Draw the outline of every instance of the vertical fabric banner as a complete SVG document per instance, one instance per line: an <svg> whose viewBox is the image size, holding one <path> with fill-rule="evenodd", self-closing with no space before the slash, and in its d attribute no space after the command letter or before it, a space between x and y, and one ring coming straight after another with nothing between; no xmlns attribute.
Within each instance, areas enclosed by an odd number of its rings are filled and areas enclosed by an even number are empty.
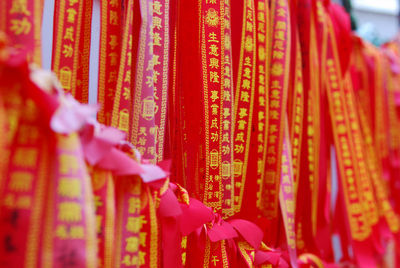
<svg viewBox="0 0 400 268"><path fill-rule="evenodd" d="M98 86L98 101L101 106L98 115L98 121L103 124L107 125L111 125L111 118L118 75L121 50L122 10L121 1L117 0L106 1L102 0L101 3L100 30L99 63Z"/></svg>
<svg viewBox="0 0 400 268"><path fill-rule="evenodd" d="M271 221L273 226L278 217L279 206L278 203L281 168L282 152L287 98L289 83L289 60L291 53L291 27L289 17L289 7L287 1L277 1L273 0L271 3L271 48L269 58L270 65L269 92L269 118L268 127L267 162L265 175L266 177L263 186L262 198L263 214ZM276 232L274 228L271 232Z"/></svg>
<svg viewBox="0 0 400 268"><path fill-rule="evenodd" d="M72 94L74 98L83 103L88 103L89 60L92 5L92 0L55 0L55 6L53 38L52 69L56 74L62 86L65 91Z"/></svg>
<svg viewBox="0 0 400 268"><path fill-rule="evenodd" d="M154 51L153 47L154 43L161 41L160 36L156 39L152 37L154 34L152 25L152 13L153 1L140 0L141 23L139 37L134 90L132 93L132 116L131 120L132 124L129 135L129 140L138 150L144 158L149 160L154 164L156 160L156 134L155 118L156 104L154 97L154 91L155 85L158 81L160 74L154 71L153 60Z"/></svg>
<svg viewBox="0 0 400 268"><path fill-rule="evenodd" d="M26 52L28 56L29 61L34 63L38 66L41 66L41 34L42 24L43 0L3 0L0 4L0 31L4 32L10 40L10 45Z"/></svg>
<svg viewBox="0 0 400 268"><path fill-rule="evenodd" d="M279 193L279 199L282 215L286 238L290 261L292 267L297 267L296 239L295 224L296 199L295 196L295 184L293 170L291 147L290 143L290 139L288 127L288 122L289 121L285 120L285 129L282 152L282 164L281 179Z"/></svg>
<svg viewBox="0 0 400 268"><path fill-rule="evenodd" d="M133 32L134 4L134 0L125 0L126 9L123 26L121 42L121 51L118 74L114 99L111 122L112 127L117 128L127 134L130 133L131 125L131 101L132 99L131 92L133 88L132 77L133 43Z"/></svg>
<svg viewBox="0 0 400 268"><path fill-rule="evenodd" d="M116 211L114 178L111 171L101 169L92 167L90 174L92 179L92 183L94 196L94 201L96 217L97 246L98 267L106 268L110 268L114 267L115 261L114 249L116 241L115 240L115 221Z"/></svg>
<svg viewBox="0 0 400 268"><path fill-rule="evenodd" d="M201 21L201 53L203 76L204 119L205 145L205 181L203 202L208 206L213 208L215 212L220 212L222 208L222 160L221 156L222 144L222 133L223 91L224 50L224 9L225 11L224 1L221 0L216 2L205 1L201 1L200 17Z"/></svg>
<svg viewBox="0 0 400 268"><path fill-rule="evenodd" d="M244 190L245 186L250 146L251 132L253 113L254 103L256 71L256 20L254 0L245 0L243 3L243 15L241 36L239 65L236 84L234 114L234 123L235 125L234 132L234 202L235 212L239 212L242 206Z"/></svg>
<svg viewBox="0 0 400 268"><path fill-rule="evenodd" d="M262 189L265 178L265 171L267 152L268 134L269 108L269 93L268 89L269 81L269 68L268 55L270 54L269 33L270 28L269 5L267 1L262 0L258 0L256 9L257 11L257 52L256 83L257 89L255 101L257 109L254 111L257 119L257 169L257 183L258 187L257 192L257 206L260 210L262 207Z"/></svg>
<svg viewBox="0 0 400 268"><path fill-rule="evenodd" d="M222 195L223 199L222 206L222 213L223 217L228 217L234 215L234 189L233 182L234 178L233 169L233 136L234 126L233 122L234 104L234 92L233 79L232 60L231 23L230 0L225 0L224 11L224 62L223 79L222 104L222 121L221 125L222 129L222 148L221 153L222 167L221 165L222 173Z"/></svg>
<svg viewBox="0 0 400 268"><path fill-rule="evenodd" d="M97 254L95 215L94 201L90 178L88 175L79 138L77 133L72 133L67 135L55 134L55 154L54 177L48 181L49 188L46 206L46 214L43 225L43 250L41 258L42 263L40 267L66 267L64 266L93 268L97 267Z"/></svg>
<svg viewBox="0 0 400 268"><path fill-rule="evenodd" d="M151 34L153 41L153 55L148 60L146 69L153 68L154 95L153 96L155 104L154 110L155 124L155 147L156 161L159 162L164 159L164 149L166 141L166 127L167 111L169 80L170 56L170 7L170 0L153 0L152 6L149 11L152 11L152 30Z"/></svg>
<svg viewBox="0 0 400 268"><path fill-rule="evenodd" d="M0 261L2 266L7 267L39 267L41 260L42 227L45 210L47 183L53 179L51 175L52 162L51 159L51 134L48 128L44 128L40 125L41 115L38 108L31 99L26 100L22 99L14 99L14 105L19 102L24 104L20 116L19 121L14 137L10 142L10 147L8 152L9 162L5 167L5 172L0 182L0 217L1 221L0 236L1 241L0 252ZM10 132L14 131L10 128Z"/></svg>
<svg viewBox="0 0 400 268"><path fill-rule="evenodd" d="M118 268L123 267L140 267L140 265L145 263L143 256L139 256L139 247L140 243L139 240L141 228L143 223L140 214L142 205L141 202L141 183L140 178L135 176L136 177L118 177L116 184L116 212L115 235L115 263L114 267Z"/></svg>

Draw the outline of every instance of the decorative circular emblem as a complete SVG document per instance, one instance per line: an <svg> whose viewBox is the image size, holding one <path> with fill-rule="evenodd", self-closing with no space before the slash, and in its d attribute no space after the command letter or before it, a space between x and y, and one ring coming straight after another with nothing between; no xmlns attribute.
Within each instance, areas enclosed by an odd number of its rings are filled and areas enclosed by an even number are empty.
<svg viewBox="0 0 400 268"><path fill-rule="evenodd" d="M218 26L219 22L218 12L214 9L213 8L209 8L206 13L205 19L208 26L213 27L214 27Z"/></svg>

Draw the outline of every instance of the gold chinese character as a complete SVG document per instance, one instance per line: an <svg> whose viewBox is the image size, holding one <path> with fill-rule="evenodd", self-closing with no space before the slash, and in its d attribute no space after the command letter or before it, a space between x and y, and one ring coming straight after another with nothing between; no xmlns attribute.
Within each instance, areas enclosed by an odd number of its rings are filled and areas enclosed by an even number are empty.
<svg viewBox="0 0 400 268"><path fill-rule="evenodd" d="M114 52L109 53L108 55L110 58L110 65L112 66L116 66L118 63L118 53Z"/></svg>
<svg viewBox="0 0 400 268"><path fill-rule="evenodd" d="M134 253L138 251L139 247L139 241L138 237L132 236L125 239L126 243L126 247L125 248L127 252Z"/></svg>
<svg viewBox="0 0 400 268"><path fill-rule="evenodd" d="M277 21L276 24L275 29L284 30L286 30L286 22L282 21Z"/></svg>
<svg viewBox="0 0 400 268"><path fill-rule="evenodd" d="M271 73L271 75L275 76L279 76L282 75L283 71L283 67L281 63L278 63L276 62L272 64Z"/></svg>
<svg viewBox="0 0 400 268"><path fill-rule="evenodd" d="M122 95L125 100L129 100L130 98L130 91L129 87L125 87L124 86Z"/></svg>
<svg viewBox="0 0 400 268"><path fill-rule="evenodd" d="M223 155L226 155L230 153L231 151L230 146L226 145L223 145L222 147L222 151Z"/></svg>
<svg viewBox="0 0 400 268"><path fill-rule="evenodd" d="M251 32L253 32L253 23L250 21L246 21L246 31Z"/></svg>
<svg viewBox="0 0 400 268"><path fill-rule="evenodd" d="M212 110L212 115L218 115L218 110L219 106L217 104L213 104L210 106Z"/></svg>
<svg viewBox="0 0 400 268"><path fill-rule="evenodd" d="M277 100L274 100L274 99L270 101L270 107L273 108L279 108L280 104L281 103Z"/></svg>
<svg viewBox="0 0 400 268"><path fill-rule="evenodd" d="M209 37L208 42L219 43L219 39L218 41L217 36L215 33L216 32L211 32L210 34L209 32L208 39Z"/></svg>
<svg viewBox="0 0 400 268"><path fill-rule="evenodd" d="M69 8L66 10L67 14L67 22L71 23L75 23L75 19L76 19L75 17L77 13L77 11L73 8Z"/></svg>
<svg viewBox="0 0 400 268"><path fill-rule="evenodd" d="M73 53L73 47L70 45L68 45L64 44L63 47L62 55L63 53L65 57L68 58L72 57Z"/></svg>
<svg viewBox="0 0 400 268"><path fill-rule="evenodd" d="M284 40L285 40L285 32L283 31L275 31L274 36L275 39Z"/></svg>
<svg viewBox="0 0 400 268"><path fill-rule="evenodd" d="M20 144L35 143L37 140L39 136L39 132L37 128L34 126L26 125L22 124L19 126L21 131L19 132L18 141Z"/></svg>
<svg viewBox="0 0 400 268"><path fill-rule="evenodd" d="M155 0L152 5L152 9L153 13L157 14L158 15L162 15L162 11L161 10L162 4L159 2L161 1Z"/></svg>
<svg viewBox="0 0 400 268"><path fill-rule="evenodd" d="M244 132L240 132L238 133L237 133L235 138L235 142L238 141L244 142Z"/></svg>
<svg viewBox="0 0 400 268"><path fill-rule="evenodd" d="M59 172L62 174L75 174L79 169L79 165L78 160L75 155L65 154L64 153L59 155Z"/></svg>
<svg viewBox="0 0 400 268"><path fill-rule="evenodd" d="M79 0L69 0L69 5L72 6L77 3L78 3Z"/></svg>
<svg viewBox="0 0 400 268"><path fill-rule="evenodd" d="M277 16L285 17L286 15L286 10L283 8L278 8L277 11Z"/></svg>
<svg viewBox="0 0 400 268"><path fill-rule="evenodd" d="M243 71L244 73L243 72L243 77L245 77L251 79L251 69L249 67L245 67Z"/></svg>
<svg viewBox="0 0 400 268"><path fill-rule="evenodd" d="M146 247L146 239L147 233L144 232L140 232L139 235L139 242L141 246Z"/></svg>
<svg viewBox="0 0 400 268"><path fill-rule="evenodd" d="M218 93L219 93L218 91L214 90L212 90L211 93L210 99L214 102L218 99L219 99Z"/></svg>
<svg viewBox="0 0 400 268"><path fill-rule="evenodd" d="M248 52L252 52L253 50L253 38L250 36L246 36L245 43L245 50Z"/></svg>
<svg viewBox="0 0 400 268"><path fill-rule="evenodd" d="M222 140L222 142L229 142L230 138L229 137L229 133L224 133L222 137L223 137Z"/></svg>
<svg viewBox="0 0 400 268"><path fill-rule="evenodd" d="M110 23L111 25L115 25L118 26L119 18L118 13L116 11L112 11L111 9L110 14Z"/></svg>
<svg viewBox="0 0 400 268"><path fill-rule="evenodd" d="M128 212L133 214L140 213L141 206L140 201L140 200L141 199L132 197L128 199L129 208L128 206Z"/></svg>
<svg viewBox="0 0 400 268"><path fill-rule="evenodd" d="M80 179L68 178L61 178L58 187L58 192L61 196L66 197L72 198L76 198L81 196L81 184L79 180Z"/></svg>
<svg viewBox="0 0 400 268"><path fill-rule="evenodd" d="M245 129L245 125L248 123L244 120L239 120L237 121L238 125L238 129L240 130L244 130Z"/></svg>
<svg viewBox="0 0 400 268"><path fill-rule="evenodd" d="M240 100L244 102L249 102L249 97L250 97L248 92L246 91L241 91Z"/></svg>
<svg viewBox="0 0 400 268"><path fill-rule="evenodd" d="M161 46L161 38L160 33L152 33L151 35L153 39L153 45L156 46Z"/></svg>
<svg viewBox="0 0 400 268"><path fill-rule="evenodd" d="M287 200L285 201L287 210L288 213L293 213L294 211L294 204L293 200Z"/></svg>
<svg viewBox="0 0 400 268"><path fill-rule="evenodd" d="M139 251L139 264L140 266L145 265L145 260L146 252Z"/></svg>
<svg viewBox="0 0 400 268"><path fill-rule="evenodd" d="M113 50L117 47L119 43L118 42L117 35L110 35L110 40L108 44L110 45L111 49L112 50Z"/></svg>
<svg viewBox="0 0 400 268"><path fill-rule="evenodd" d="M211 68L218 69L219 67L219 59L217 58L210 58L210 60L209 67Z"/></svg>
<svg viewBox="0 0 400 268"><path fill-rule="evenodd" d="M219 138L218 133L211 133L211 140L214 142L218 141Z"/></svg>
<svg viewBox="0 0 400 268"><path fill-rule="evenodd" d="M242 88L245 89L250 89L250 80L246 79L245 78L242 82Z"/></svg>
<svg viewBox="0 0 400 268"><path fill-rule="evenodd" d="M142 225L141 222L140 217L133 217L129 216L127 220L126 227L125 225L126 230L130 232L137 233L140 231Z"/></svg>
<svg viewBox="0 0 400 268"><path fill-rule="evenodd" d="M83 226L75 225L73 226L71 226L70 231L70 235L71 239L83 239L84 237L84 230Z"/></svg>
<svg viewBox="0 0 400 268"><path fill-rule="evenodd" d="M138 264L138 256L132 256L132 257L129 255L124 255L121 262L123 264L126 266L135 266L135 268Z"/></svg>
<svg viewBox="0 0 400 268"><path fill-rule="evenodd" d="M154 16L152 19L152 25L153 29L155 28L159 30L162 28L162 19L159 17Z"/></svg>
<svg viewBox="0 0 400 268"><path fill-rule="evenodd" d="M248 108L240 108L239 117L241 119L247 116L248 116L247 109Z"/></svg>
<svg viewBox="0 0 400 268"><path fill-rule="evenodd" d="M274 41L273 49L276 50L276 49L280 50L284 50L284 41L276 39Z"/></svg>
<svg viewBox="0 0 400 268"><path fill-rule="evenodd" d="M23 14L27 16L30 16L31 14L27 7L28 7L27 2L27 0L13 0L12 3L11 9L10 10L10 14L18 13L19 14Z"/></svg>
<svg viewBox="0 0 400 268"><path fill-rule="evenodd" d="M109 74L108 83L115 82L117 79L117 72L115 71L111 71Z"/></svg>
<svg viewBox="0 0 400 268"><path fill-rule="evenodd" d="M74 41L74 29L72 26L65 29L64 39L67 40Z"/></svg>
<svg viewBox="0 0 400 268"><path fill-rule="evenodd" d="M258 40L262 43L266 42L265 41L265 34L261 33L258 33L257 36Z"/></svg>
<svg viewBox="0 0 400 268"><path fill-rule="evenodd" d="M33 148L18 148L15 152L14 154L13 161L15 165L22 167L32 168L36 166L38 154L37 150Z"/></svg>
<svg viewBox="0 0 400 268"><path fill-rule="evenodd" d="M14 191L21 192L28 191L32 189L33 174L25 171L16 171L11 173L10 184L10 189Z"/></svg>
<svg viewBox="0 0 400 268"><path fill-rule="evenodd" d="M110 6L116 8L114 7L118 7L119 0L110 0L109 3Z"/></svg>
<svg viewBox="0 0 400 268"><path fill-rule="evenodd" d="M272 52L272 58L275 59L282 59L284 55L284 53L282 51L274 50Z"/></svg>
<svg viewBox="0 0 400 268"><path fill-rule="evenodd" d="M31 200L32 200L31 196L27 195L24 195L19 197L16 202L16 207L20 209L27 209L31 208L32 204Z"/></svg>
<svg viewBox="0 0 400 268"><path fill-rule="evenodd" d="M81 221L82 217L82 208L80 204L76 202L68 201L64 201L59 204L58 215L58 219L62 221L69 222L77 222Z"/></svg>
<svg viewBox="0 0 400 268"><path fill-rule="evenodd" d="M138 144L144 146L146 143L146 138L144 137L139 137Z"/></svg>
<svg viewBox="0 0 400 268"><path fill-rule="evenodd" d="M67 229L65 225L57 225L55 232L55 236L61 239L65 239L68 238L68 234Z"/></svg>
<svg viewBox="0 0 400 268"><path fill-rule="evenodd" d="M230 121L228 120L223 120L223 129L224 131L228 131L230 128Z"/></svg>
<svg viewBox="0 0 400 268"><path fill-rule="evenodd" d="M234 149L235 153L243 153L244 151L244 145L242 144L235 144L235 145Z"/></svg>
<svg viewBox="0 0 400 268"><path fill-rule="evenodd" d="M219 76L218 72L212 71L210 71L210 82L217 83L219 83Z"/></svg>
<svg viewBox="0 0 400 268"><path fill-rule="evenodd" d="M265 98L263 96L259 96L259 106L265 106Z"/></svg>
<svg viewBox="0 0 400 268"><path fill-rule="evenodd" d="M211 44L209 48L210 48L209 56L210 55L212 55L218 57L219 55L218 50L218 46L214 44Z"/></svg>
<svg viewBox="0 0 400 268"><path fill-rule="evenodd" d="M209 128L213 128L218 129L218 120L219 119L215 118L211 120L211 127Z"/></svg>
<svg viewBox="0 0 400 268"><path fill-rule="evenodd" d="M10 30L16 35L18 35L25 34L25 35L30 33L32 27L31 22L26 18L28 17L24 17L21 19L12 19L11 22Z"/></svg>

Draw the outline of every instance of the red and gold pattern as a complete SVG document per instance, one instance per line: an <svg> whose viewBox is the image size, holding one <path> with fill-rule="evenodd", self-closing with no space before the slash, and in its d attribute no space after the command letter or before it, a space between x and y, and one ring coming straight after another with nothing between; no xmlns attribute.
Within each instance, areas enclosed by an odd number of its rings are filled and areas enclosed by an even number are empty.
<svg viewBox="0 0 400 268"><path fill-rule="evenodd" d="M8 135L15 131L15 135L10 136L8 152L9 163L5 170L6 176L0 180L1 199L0 204L1 208L0 212L1 224L0 232L1 246L1 261L5 266L14 267L27 267L38 266L41 261L41 257L45 249L40 247L37 241L41 241L43 218L45 214L45 197L47 186L47 181L52 179L50 172L52 165L50 157L52 153L48 139L51 139L49 130L39 126L40 118L40 113L38 108L31 99L25 100L21 98L13 99L14 105L19 102L24 104L24 108L21 112L19 118L14 118L15 122L10 122L10 128L14 124L15 130L9 129ZM6 111L12 112L11 106Z"/></svg>
<svg viewBox="0 0 400 268"><path fill-rule="evenodd" d="M269 94L268 90L269 80L269 65L268 58L270 47L269 41L270 41L269 35L270 31L269 6L267 1L259 0L257 3L257 12L256 16L257 26L257 46L256 79L257 90L255 100L257 109L255 109L257 121L257 180L258 189L257 194L257 207L261 209L262 208L261 201L262 189L265 178L265 169L267 153L268 132L269 110Z"/></svg>
<svg viewBox="0 0 400 268"><path fill-rule="evenodd" d="M271 2L271 37L272 39L269 58L270 65L269 90L269 112L267 154L266 172L265 173L266 177L263 183L262 197L263 214L269 219L276 220L278 217L278 207L279 185L281 170L281 159L285 120L287 98L289 83L289 61L291 42L291 33L289 17L289 7L287 1L283 0L275 0Z"/></svg>
<svg viewBox="0 0 400 268"><path fill-rule="evenodd" d="M234 186L233 159L233 148L234 144L233 140L234 126L233 122L234 102L234 96L232 56L231 24L230 4L230 0L225 0L224 11L224 62L223 79L222 104L222 121L221 125L222 129L222 140L221 159L222 163L221 167L222 171L222 195L223 199L222 204L222 213L224 217L228 217L234 215Z"/></svg>
<svg viewBox="0 0 400 268"><path fill-rule="evenodd" d="M86 0L82 1L74 0L55 0L55 8L58 12L54 16L53 52L52 69L56 74L63 88L66 92L70 93L79 101L83 103L88 103L89 59L90 38L91 24L91 18L92 0Z"/></svg>
<svg viewBox="0 0 400 268"><path fill-rule="evenodd" d="M256 17L254 0L245 0L243 4L243 17L241 37L240 54L235 95L234 120L234 169L234 206L235 212L240 212L243 200L244 188L247 177L247 172L250 144L255 92L256 70Z"/></svg>
<svg viewBox="0 0 400 268"><path fill-rule="evenodd" d="M327 23L328 39L323 43L322 56L322 79L325 83L327 93L332 124L334 142L337 155L338 167L343 189L344 197L346 204L347 215L351 231L351 235L353 239L361 241L367 238L371 232L371 226L368 221L364 212L363 199L362 194L360 191L359 178L353 145L354 141L354 135L350 126L350 114L346 105L346 98L342 75L338 56L336 46L335 34L333 30L332 22L327 18Z"/></svg>
<svg viewBox="0 0 400 268"><path fill-rule="evenodd" d="M111 119L115 93L117 84L121 49L121 16L122 12L121 7L121 1L117 0L113 0L109 1L101 1L101 25L99 55L99 66L98 89L98 101L101 105L98 115L98 121L103 124L107 125L111 125Z"/></svg>
<svg viewBox="0 0 400 268"><path fill-rule="evenodd" d="M115 254L115 263L113 267L137 267L146 263L142 252L141 255L139 249L140 243L140 236L142 225L146 223L141 217L142 200L141 195L141 182L139 177L119 177L116 186L116 203L115 246L114 252Z"/></svg>
<svg viewBox="0 0 400 268"><path fill-rule="evenodd" d="M125 3L127 8L125 13L121 40L121 51L117 82L112 113L111 124L114 127L128 134L131 128L131 106L132 96L131 92L133 85L131 77L132 77L133 43L133 22L134 0L127 0Z"/></svg>
<svg viewBox="0 0 400 268"><path fill-rule="evenodd" d="M111 171L103 170L96 168L92 168L90 174L92 178L92 183L96 216L96 227L98 246L98 267L110 268L114 266L115 262L114 258L113 249L115 245L115 218L116 214L115 207L115 192L114 179Z"/></svg>
<svg viewBox="0 0 400 268"><path fill-rule="evenodd" d="M222 118L223 112L224 85L225 53L224 33L225 29L224 19L225 1L221 0L214 2L205 0L199 2L200 7L201 31L201 52L203 76L204 117L205 145L205 177L203 202L219 213L222 209L222 170L222 131L224 127ZM229 131L231 121L227 121L227 130Z"/></svg>
<svg viewBox="0 0 400 268"><path fill-rule="evenodd" d="M54 174L54 178L48 182L49 191L46 204L46 216L44 221L43 240L43 252L41 257L42 267L61 267L73 263L82 267L97 267L97 259L96 252L97 248L96 241L95 216L94 207L87 204L93 204L94 202L90 178L87 172L80 141L76 132L68 135L55 134L55 149L56 158Z"/></svg>
<svg viewBox="0 0 400 268"><path fill-rule="evenodd" d="M30 61L41 67L41 34L42 24L43 0L5 0L0 2L0 30L7 34L8 38L10 39L10 43L13 47L18 48L26 52Z"/></svg>

